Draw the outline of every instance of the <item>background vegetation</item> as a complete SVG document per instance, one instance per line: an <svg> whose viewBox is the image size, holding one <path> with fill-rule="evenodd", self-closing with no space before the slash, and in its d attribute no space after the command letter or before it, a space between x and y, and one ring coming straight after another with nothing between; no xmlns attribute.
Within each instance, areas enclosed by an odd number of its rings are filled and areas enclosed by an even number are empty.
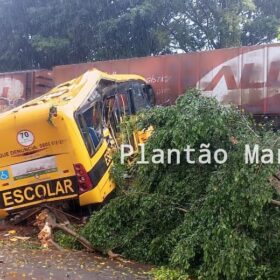
<svg viewBox="0 0 280 280"><path fill-rule="evenodd" d="M266 43L274 40L277 36L280 23L280 1L274 0L130 0L0 0L0 71L18 70L36 68L49 68L55 65L85 62L89 61L113 59L170 53L178 51L182 52Z"/></svg>

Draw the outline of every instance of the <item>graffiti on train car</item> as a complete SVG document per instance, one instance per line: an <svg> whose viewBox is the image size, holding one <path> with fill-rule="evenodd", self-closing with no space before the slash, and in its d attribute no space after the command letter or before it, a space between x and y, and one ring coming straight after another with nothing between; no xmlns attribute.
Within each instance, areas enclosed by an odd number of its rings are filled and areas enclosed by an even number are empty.
<svg viewBox="0 0 280 280"><path fill-rule="evenodd" d="M280 85L280 47L271 47L269 50L269 54L264 52L264 49L257 49L237 56L220 64L210 71L197 82L197 87L201 89L205 95L215 96L219 101L225 104L231 103L248 110L253 113L257 113L261 111L264 113L279 113L279 108L274 108L275 101L279 105L280 97L279 93Z"/></svg>
<svg viewBox="0 0 280 280"><path fill-rule="evenodd" d="M5 73L0 73L0 112L3 112L18 106L45 93L49 90L54 87L54 84L52 76L52 71L46 70L30 70L17 72Z"/></svg>
<svg viewBox="0 0 280 280"><path fill-rule="evenodd" d="M279 78L280 66L280 44L273 44L269 45L222 49L210 51L182 54L139 58L135 58L120 60L96 62L72 65L68 65L53 67L54 79L56 84L69 80L77 76L94 67L109 73L131 73L143 76L151 83L156 93L156 100L157 104L171 104L175 102L176 98L188 88L192 87L196 87L202 90L205 95L217 97L222 103L226 104L231 103L253 114L280 114L280 107L276 104L280 104L280 82Z"/></svg>
<svg viewBox="0 0 280 280"><path fill-rule="evenodd" d="M0 111L5 111L9 109L19 105L25 102L24 93L24 87L23 82L19 80L12 77L3 76L2 78L0 75Z"/></svg>

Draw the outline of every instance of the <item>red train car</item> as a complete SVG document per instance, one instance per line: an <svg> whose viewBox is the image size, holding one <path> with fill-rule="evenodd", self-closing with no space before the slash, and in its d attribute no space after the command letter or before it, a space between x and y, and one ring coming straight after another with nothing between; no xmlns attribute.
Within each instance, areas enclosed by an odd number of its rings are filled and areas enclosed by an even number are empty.
<svg viewBox="0 0 280 280"><path fill-rule="evenodd" d="M34 71L34 81L27 87L31 88L40 84L40 80L46 82L41 76L43 72L48 81L48 85L61 83L78 76L88 70L94 67L110 73L132 73L144 76L153 87L155 89L157 104L170 104L174 102L178 96L184 92L187 88L196 87L202 90L205 95L210 96L214 96L221 102L225 104L232 103L241 108L255 115L259 115L280 116L280 44L272 44L267 45L224 49L194 53L160 56L87 63L54 67L51 71ZM20 89L17 82L14 83L15 90L10 88L11 96L17 96ZM1 84L3 81L0 74L0 96L8 95ZM31 96L26 89L23 94L27 100ZM37 87L37 91L33 89L34 95L40 94ZM42 93L44 87L39 87ZM16 74L3 74L7 76ZM14 75L13 80L18 79ZM26 84L22 83L24 89Z"/></svg>
<svg viewBox="0 0 280 280"><path fill-rule="evenodd" d="M41 95L53 87L54 83L52 77L52 72L47 70L34 70L26 71L6 73L0 73L0 112L6 111L23 103L27 101L35 98Z"/></svg>

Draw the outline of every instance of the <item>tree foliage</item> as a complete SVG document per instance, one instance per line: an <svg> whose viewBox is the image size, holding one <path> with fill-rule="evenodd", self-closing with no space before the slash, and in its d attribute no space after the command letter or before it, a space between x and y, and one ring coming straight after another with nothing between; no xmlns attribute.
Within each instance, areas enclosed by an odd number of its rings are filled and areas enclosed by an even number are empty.
<svg viewBox="0 0 280 280"><path fill-rule="evenodd" d="M205 49L216 49L236 46L257 44L269 42L277 37L278 28L280 25L280 21L279 13L273 11L272 6L276 7L276 11L280 9L280 2L276 0L273 5L267 1L255 0L200 0L196 1L192 0L179 1L178 16L173 20L164 24L171 32L171 37L175 46L178 46L185 51ZM269 6L272 8L270 12Z"/></svg>
<svg viewBox="0 0 280 280"><path fill-rule="evenodd" d="M138 5L144 1L134 0L122 0L110 1L98 0L94 1L88 0L54 0L46 1L38 0L34 1L28 0L0 0L0 25L1 29L0 36L1 43L0 50L0 70L5 71L32 68L48 68L60 64L66 64L83 62L95 60L123 58L128 57L142 56L159 53L168 43L168 39L154 29L152 3L145 3Z"/></svg>
<svg viewBox="0 0 280 280"><path fill-rule="evenodd" d="M180 51L191 51L257 44L270 42L277 37L280 17L279 13L280 4L278 0L269 1L257 0L177 0L170 1L164 0L69 0L51 0L47 1L39 0L0 0L0 67L0 71L19 70L33 68L49 68L55 65L85 62L96 60L114 59L170 53Z"/></svg>
<svg viewBox="0 0 280 280"><path fill-rule="evenodd" d="M96 247L107 252L109 249L135 260L170 266L182 276L182 271L198 279L226 279L230 280L253 279L278 279L279 272L280 234L279 208L271 203L272 199L279 199L271 176L278 170L277 157L273 164L263 164L259 163L245 164L244 153L246 144L258 144L261 148L272 148L276 152L279 145L279 135L261 128L249 117L230 107L222 107L215 99L202 97L199 92L193 90L178 99L176 105L164 108L159 107L141 114L139 124L141 128L154 126L154 132L146 144L146 159L150 161L154 154L153 149L178 149L182 151L189 145L196 150L191 159L198 159L202 143L210 144L211 153L220 148L226 149L229 160L224 164L217 164L214 160L209 164L202 164L197 161L193 164L188 164L183 153L180 164L176 164L174 157L171 164L156 164L138 165L134 163L133 168L128 165L122 165L115 159L113 175L120 179L120 172L132 172L133 184L130 188L121 186L119 195L100 211L94 214L82 232ZM173 269L164 273L175 273Z"/></svg>

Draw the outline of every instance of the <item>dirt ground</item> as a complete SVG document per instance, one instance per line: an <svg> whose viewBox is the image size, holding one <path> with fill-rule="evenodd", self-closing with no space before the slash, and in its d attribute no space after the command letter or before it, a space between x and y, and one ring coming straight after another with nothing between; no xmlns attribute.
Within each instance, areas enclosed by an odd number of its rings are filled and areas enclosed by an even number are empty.
<svg viewBox="0 0 280 280"><path fill-rule="evenodd" d="M113 261L97 254L89 253L82 251L65 250L61 251L50 249L41 249L40 245L36 238L37 229L32 227L7 227L0 224L0 280L23 279L33 280L38 279L42 280L47 279L59 280L62 279L87 279L94 280L117 279L131 280L134 279L151 279L149 272L151 267L131 262L121 262Z"/></svg>

